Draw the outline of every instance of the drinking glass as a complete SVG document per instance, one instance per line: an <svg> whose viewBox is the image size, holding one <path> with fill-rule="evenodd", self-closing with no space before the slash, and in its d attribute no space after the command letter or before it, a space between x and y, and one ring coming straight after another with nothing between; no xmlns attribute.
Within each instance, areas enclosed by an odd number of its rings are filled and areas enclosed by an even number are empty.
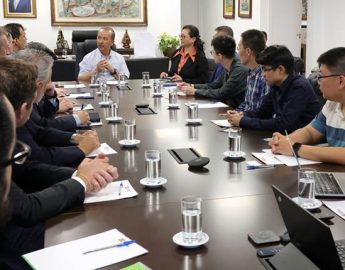
<svg viewBox="0 0 345 270"><path fill-rule="evenodd" d="M198 103L194 102L189 102L188 105L188 119L193 120L197 119L198 117Z"/></svg>
<svg viewBox="0 0 345 270"><path fill-rule="evenodd" d="M316 171L315 169L307 168L300 168L298 171L298 204L304 208L309 208L314 206L315 200L315 177Z"/></svg>
<svg viewBox="0 0 345 270"><path fill-rule="evenodd" d="M142 72L142 80L143 80L142 84L145 85L149 85L150 83L149 81L150 77L150 73L148 72Z"/></svg>
<svg viewBox="0 0 345 270"><path fill-rule="evenodd" d="M136 140L135 139L135 119L126 119L128 120L124 120L125 132L125 140L130 141Z"/></svg>
<svg viewBox="0 0 345 270"><path fill-rule="evenodd" d="M202 210L201 212L202 199L199 197L192 196L189 196L182 198L181 203L182 225L182 230L183 240L188 242L199 241L202 235Z"/></svg>
<svg viewBox="0 0 345 270"><path fill-rule="evenodd" d="M176 105L177 103L177 92L176 88L172 88L174 89L170 89L169 92L169 105Z"/></svg>
<svg viewBox="0 0 345 270"><path fill-rule="evenodd" d="M229 149L230 153L232 153L236 154L241 152L241 135L242 129L238 127L230 127L229 130L228 135L229 145Z"/></svg>
<svg viewBox="0 0 345 270"><path fill-rule="evenodd" d="M147 150L149 151L145 151L146 174L147 180L148 178L148 182L152 181L156 181L159 177L160 179L161 171L161 160L160 151L156 150Z"/></svg>

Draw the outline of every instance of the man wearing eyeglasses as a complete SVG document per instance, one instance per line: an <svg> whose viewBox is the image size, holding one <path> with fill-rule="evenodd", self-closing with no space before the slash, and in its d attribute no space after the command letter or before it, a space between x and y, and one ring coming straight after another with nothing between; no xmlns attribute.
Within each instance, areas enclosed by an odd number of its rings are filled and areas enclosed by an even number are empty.
<svg viewBox="0 0 345 270"><path fill-rule="evenodd" d="M311 121L320 110L320 104L309 82L304 77L294 74L294 59L290 51L285 46L279 45L274 45L268 47L257 56L257 62L263 66L263 75L266 82L270 87L269 93L264 98L261 105L258 109L251 110L244 112L239 112L231 111L227 114L228 120L232 125L247 128L276 131L281 132L287 131L291 132L304 126Z"/></svg>
<svg viewBox="0 0 345 270"><path fill-rule="evenodd" d="M11 104L5 95L9 92L7 88L11 84L5 83L0 85L0 136L2 144L0 150L0 263L0 269L31 269L21 260L20 255L43 247L44 234L44 228L41 222L63 211L67 208L74 206L83 202L87 191L97 191L105 186L118 176L116 167L109 165L107 158L101 155L94 160L86 159L82 162L71 178L35 193L27 194L14 183L11 184L11 164L16 163L23 163L31 150L28 146L18 141L16 148L20 150L11 158L15 145L15 127L24 123L30 113L35 95L37 72L36 66L14 59L7 59L1 63L11 65L17 72L7 77L7 81L18 80L23 88L27 89L27 95L24 102L19 102ZM45 164L42 168L48 173L53 171L55 167ZM18 108L15 115L12 105ZM2 68L0 64L0 74Z"/></svg>
<svg viewBox="0 0 345 270"><path fill-rule="evenodd" d="M297 156L308 159L331 163L345 164L345 72L345 47L338 47L325 52L319 56L318 61L320 69L320 73L318 77L318 82L323 96L327 101L321 111L310 124L296 131L289 135L293 145L293 150ZM270 143L273 153L278 153L288 155L294 155L286 137L279 133L273 133L273 139ZM327 140L328 147L314 146L314 145Z"/></svg>

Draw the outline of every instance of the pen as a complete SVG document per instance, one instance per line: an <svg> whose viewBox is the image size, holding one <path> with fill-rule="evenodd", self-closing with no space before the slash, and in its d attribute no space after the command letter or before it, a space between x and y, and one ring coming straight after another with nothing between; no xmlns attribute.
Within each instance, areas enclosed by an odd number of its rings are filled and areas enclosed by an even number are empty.
<svg viewBox="0 0 345 270"><path fill-rule="evenodd" d="M85 109L84 108L84 104L81 105L81 110Z"/></svg>
<svg viewBox="0 0 345 270"><path fill-rule="evenodd" d="M249 170L255 169L266 168L273 168L276 166L274 165L248 165L247 168Z"/></svg>
<svg viewBox="0 0 345 270"><path fill-rule="evenodd" d="M112 248L119 247L123 247L128 246L136 242L134 241L136 240L127 240L129 241L125 241L118 244L108 246L99 248L92 250L87 251L82 253L84 255L91 253L100 251Z"/></svg>
<svg viewBox="0 0 345 270"><path fill-rule="evenodd" d="M293 146L289 136L287 130L285 130L286 137L290 146L290 148L292 152L294 157L295 157L297 164L299 168L300 169L301 169L301 165L297 156L293 148Z"/></svg>
<svg viewBox="0 0 345 270"><path fill-rule="evenodd" d="M120 185L120 187L118 195L120 196L123 188L123 182L121 182Z"/></svg>

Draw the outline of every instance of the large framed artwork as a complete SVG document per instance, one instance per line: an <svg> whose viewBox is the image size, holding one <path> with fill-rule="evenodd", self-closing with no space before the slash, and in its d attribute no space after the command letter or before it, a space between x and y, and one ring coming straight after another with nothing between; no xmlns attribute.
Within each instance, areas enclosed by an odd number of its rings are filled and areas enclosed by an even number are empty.
<svg viewBox="0 0 345 270"><path fill-rule="evenodd" d="M238 16L244 18L251 18L252 16L252 0L238 0Z"/></svg>
<svg viewBox="0 0 345 270"><path fill-rule="evenodd" d="M3 0L4 12L4 17L7 18L36 18L36 0L21 0L17 1L13 0Z"/></svg>
<svg viewBox="0 0 345 270"><path fill-rule="evenodd" d="M52 25L67 26L100 25L120 25L143 26L147 25L147 0L51 0L51 11Z"/></svg>
<svg viewBox="0 0 345 270"><path fill-rule="evenodd" d="M223 0L223 16L224 18L228 18L232 19L234 18L235 10L235 0Z"/></svg>

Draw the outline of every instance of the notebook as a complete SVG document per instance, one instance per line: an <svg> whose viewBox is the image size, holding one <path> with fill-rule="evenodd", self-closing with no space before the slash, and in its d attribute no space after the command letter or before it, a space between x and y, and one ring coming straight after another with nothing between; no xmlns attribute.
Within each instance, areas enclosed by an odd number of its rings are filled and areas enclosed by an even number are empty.
<svg viewBox="0 0 345 270"><path fill-rule="evenodd" d="M334 241L330 228L323 222L291 200L292 199L274 186L272 186L273 191L286 227L293 245L297 248L316 265L321 269L345 269L343 261L343 266L337 250L337 245L341 245L345 246L345 240Z"/></svg>

